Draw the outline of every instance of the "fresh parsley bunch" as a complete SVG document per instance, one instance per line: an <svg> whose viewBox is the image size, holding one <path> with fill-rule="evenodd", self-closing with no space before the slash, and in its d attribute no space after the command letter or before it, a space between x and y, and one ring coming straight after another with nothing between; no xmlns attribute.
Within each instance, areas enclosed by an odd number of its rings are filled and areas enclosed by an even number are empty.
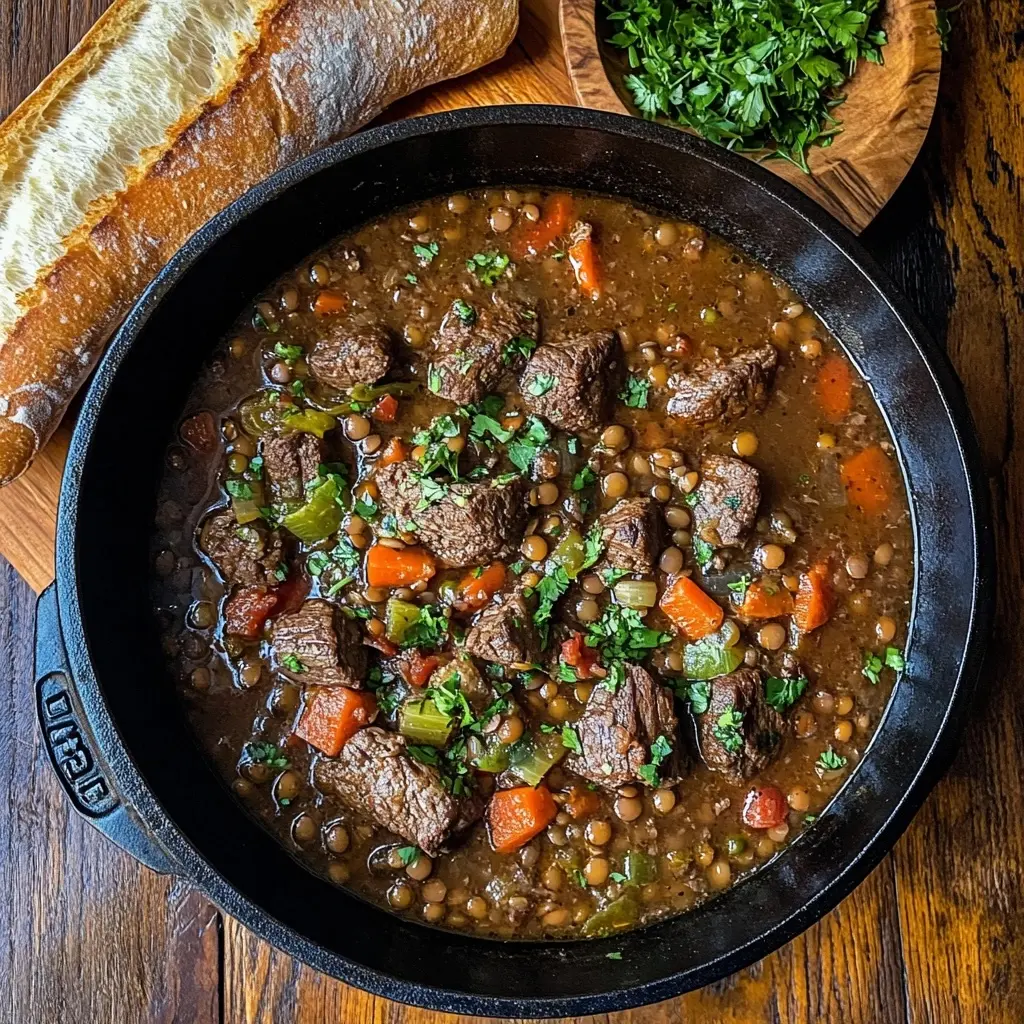
<svg viewBox="0 0 1024 1024"><path fill-rule="evenodd" d="M828 146L840 128L832 110L845 99L838 91L862 58L879 64L886 35L873 24L881 0L604 0L608 19L617 30L608 42L626 52L631 72L624 80L644 118L668 117L692 129L714 142L739 151L757 151L787 159L807 171L806 152L809 145Z"/></svg>

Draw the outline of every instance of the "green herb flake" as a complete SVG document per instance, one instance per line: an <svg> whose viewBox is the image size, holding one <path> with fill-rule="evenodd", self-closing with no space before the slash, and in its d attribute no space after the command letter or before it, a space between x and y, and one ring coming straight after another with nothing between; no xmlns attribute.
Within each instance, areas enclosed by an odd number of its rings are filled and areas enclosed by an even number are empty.
<svg viewBox="0 0 1024 1024"><path fill-rule="evenodd" d="M409 866L418 859L421 854L420 849L416 846L403 846L398 848L397 852L403 866Z"/></svg>
<svg viewBox="0 0 1024 1024"><path fill-rule="evenodd" d="M628 408L647 409L651 385L649 381L644 378L632 374L627 380L625 386L619 393L618 397Z"/></svg>
<svg viewBox="0 0 1024 1024"><path fill-rule="evenodd" d="M475 274L481 283L488 286L493 286L509 266L510 262L509 256L495 251L485 253L477 253L466 260L466 266L468 270Z"/></svg>
<svg viewBox="0 0 1024 1024"><path fill-rule="evenodd" d="M554 375L546 373L538 373L526 386L527 393L534 397L541 397L547 394L557 386L558 382L558 377Z"/></svg>
<svg viewBox="0 0 1024 1024"><path fill-rule="evenodd" d="M275 355L285 362L289 366L293 365L303 354L303 348L299 345L288 345L282 342L278 341L275 345L273 350Z"/></svg>
<svg viewBox="0 0 1024 1024"><path fill-rule="evenodd" d="M245 745L243 752L247 760L253 763L262 763L275 770L284 770L290 766L290 760L276 745L264 742L253 742Z"/></svg>
<svg viewBox="0 0 1024 1024"><path fill-rule="evenodd" d="M720 715L712 731L714 736L728 753L734 753L740 750L743 745L743 736L740 730L744 717L744 713L738 711L732 706Z"/></svg>
<svg viewBox="0 0 1024 1024"><path fill-rule="evenodd" d="M744 574L737 580L728 583L727 588L732 592L737 595L737 603L742 604L748 589L751 583L751 578L749 574Z"/></svg>
<svg viewBox="0 0 1024 1024"><path fill-rule="evenodd" d="M873 685L877 685L880 680L880 673L883 667L882 659L877 655L869 651L864 654L864 664L862 670L862 675L866 677Z"/></svg>
<svg viewBox="0 0 1024 1024"><path fill-rule="evenodd" d="M895 671L903 671L905 668L905 658L898 648L890 646L885 648L884 661L885 666Z"/></svg>
<svg viewBox="0 0 1024 1024"><path fill-rule="evenodd" d="M425 245L421 244L414 244L412 248L413 252L424 265L430 264L439 253L439 245L435 240Z"/></svg>
<svg viewBox="0 0 1024 1024"><path fill-rule="evenodd" d="M778 677L769 677L765 683L765 695L767 703L778 711L783 712L794 704L804 692L808 684L808 680L803 677L782 678Z"/></svg>
<svg viewBox="0 0 1024 1024"><path fill-rule="evenodd" d="M353 505L353 512L361 518L368 521L372 520L379 514L380 508L379 504L368 493L356 499Z"/></svg>
<svg viewBox="0 0 1024 1024"><path fill-rule="evenodd" d="M576 754L582 754L582 746L578 735L572 725L564 724L561 731L562 746Z"/></svg>
<svg viewBox="0 0 1024 1024"><path fill-rule="evenodd" d="M452 305L452 310L463 325L470 326L477 321L477 313L475 308L460 298L455 300Z"/></svg>
<svg viewBox="0 0 1024 1024"><path fill-rule="evenodd" d="M243 480L237 479L229 479L225 484L225 489L230 496L239 500L251 500L253 496L253 492L251 486Z"/></svg>
<svg viewBox="0 0 1024 1024"><path fill-rule="evenodd" d="M596 483L597 475L593 469L589 466L583 466L574 476L571 485L573 491L580 491Z"/></svg>
<svg viewBox="0 0 1024 1024"><path fill-rule="evenodd" d="M280 657L281 665L289 671L295 673L303 673L307 671L306 667L296 654L290 653Z"/></svg>
<svg viewBox="0 0 1024 1024"><path fill-rule="evenodd" d="M660 767L671 754L673 749L666 736L662 734L657 737L650 747L650 760L638 768L637 773L646 784L656 788L660 781Z"/></svg>
<svg viewBox="0 0 1024 1024"><path fill-rule="evenodd" d="M690 680L678 691L681 697L689 702L690 708L693 714L698 715L706 713L710 705L711 695L711 684L705 680Z"/></svg>
<svg viewBox="0 0 1024 1024"><path fill-rule="evenodd" d="M692 539L693 552L695 560L700 568L703 569L710 564L714 556L714 550L713 546L695 534Z"/></svg>
<svg viewBox="0 0 1024 1024"><path fill-rule="evenodd" d="M830 744L826 750L820 754L814 766L822 772L835 771L844 768L848 762L847 758L836 753L833 749Z"/></svg>
<svg viewBox="0 0 1024 1024"><path fill-rule="evenodd" d="M411 285L416 285L418 282L418 276L414 273L410 272L405 275L404 279Z"/></svg>
<svg viewBox="0 0 1024 1024"><path fill-rule="evenodd" d="M519 335L511 340L503 347L501 356L503 364L508 366L519 357L528 358L537 347L536 340L527 335Z"/></svg>

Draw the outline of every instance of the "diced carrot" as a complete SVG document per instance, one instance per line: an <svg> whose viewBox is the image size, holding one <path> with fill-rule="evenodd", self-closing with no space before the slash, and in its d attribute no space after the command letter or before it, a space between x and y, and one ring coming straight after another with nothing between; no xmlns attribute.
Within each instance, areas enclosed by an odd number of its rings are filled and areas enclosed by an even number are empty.
<svg viewBox="0 0 1024 1024"><path fill-rule="evenodd" d="M574 669L579 679L587 679L593 677L593 670L599 659L599 653L596 648L587 646L581 633L577 632L570 638L561 643L561 660L567 665Z"/></svg>
<svg viewBox="0 0 1024 1024"><path fill-rule="evenodd" d="M378 465L385 466L405 461L408 457L408 450L402 439L397 437L393 437L383 451L378 461Z"/></svg>
<svg viewBox="0 0 1024 1024"><path fill-rule="evenodd" d="M372 587L397 587L430 580L436 572L436 562L432 555L422 547L415 546L395 549L380 544L376 544L369 549L366 559L367 582Z"/></svg>
<svg viewBox="0 0 1024 1024"><path fill-rule="evenodd" d="M481 571L471 571L460 581L459 588L460 600L465 607L470 610L476 610L486 605L501 588L504 584L506 576L505 566L500 562L495 562Z"/></svg>
<svg viewBox="0 0 1024 1024"><path fill-rule="evenodd" d="M569 259L574 271L581 290L584 296L593 300L600 298L601 290L599 261L595 244L589 232L572 243L568 250Z"/></svg>
<svg viewBox="0 0 1024 1024"><path fill-rule="evenodd" d="M833 596L828 561L815 564L805 573L801 574L794 608L794 621L799 629L805 632L811 631L825 624L831 616L833 601Z"/></svg>
<svg viewBox="0 0 1024 1024"><path fill-rule="evenodd" d="M348 306L348 300L342 295L336 292L328 290L323 290L318 293L313 306L313 310L316 315L323 316L344 312Z"/></svg>
<svg viewBox="0 0 1024 1024"><path fill-rule="evenodd" d="M278 598L276 592L259 586L242 586L229 598L224 607L225 632L255 640L261 633L267 619L278 603Z"/></svg>
<svg viewBox="0 0 1024 1024"><path fill-rule="evenodd" d="M879 445L872 445L842 461L840 465L841 478L846 489L848 500L862 512L869 515L876 515L883 512L889 507L896 482L892 462Z"/></svg>
<svg viewBox="0 0 1024 1024"><path fill-rule="evenodd" d="M307 691L304 708L295 730L296 735L331 757L336 757L344 745L357 731L372 722L377 712L376 700L372 693L354 690L344 686L310 687Z"/></svg>
<svg viewBox="0 0 1024 1024"><path fill-rule="evenodd" d="M773 580L759 579L749 585L739 610L743 617L753 619L767 619L791 615L794 607L793 599L789 591Z"/></svg>
<svg viewBox="0 0 1024 1024"><path fill-rule="evenodd" d="M510 853L524 845L546 828L557 815L557 807L549 790L543 783L534 788L526 786L495 791L488 809L488 819L492 846L497 853Z"/></svg>
<svg viewBox="0 0 1024 1024"><path fill-rule="evenodd" d="M558 193L549 197L543 208L541 219L535 223L531 224L523 219L521 223L528 225L520 234L511 241L510 248L515 258L522 258L528 255L537 255L557 238L568 230L572 211L572 200L569 195Z"/></svg>
<svg viewBox="0 0 1024 1024"><path fill-rule="evenodd" d="M371 416L378 421L390 423L394 421L397 417L399 406L397 398L389 393L380 397L371 410Z"/></svg>
<svg viewBox="0 0 1024 1024"><path fill-rule="evenodd" d="M827 420L834 423L842 421L852 409L852 399L853 377L849 363L845 358L835 353L827 357L820 366L817 374L816 391L817 400Z"/></svg>
<svg viewBox="0 0 1024 1024"><path fill-rule="evenodd" d="M403 675L410 684L417 687L424 686L434 671L440 664L440 658L435 655L426 655L418 650L414 650L404 664Z"/></svg>
<svg viewBox="0 0 1024 1024"><path fill-rule="evenodd" d="M678 576L666 589L659 603L660 607L689 640L695 641L716 631L722 624L724 617L724 610L692 580L685 576Z"/></svg>
<svg viewBox="0 0 1024 1024"><path fill-rule="evenodd" d="M570 789L564 805L568 812L575 821L591 817L601 809L601 800L598 793L583 786L573 785Z"/></svg>

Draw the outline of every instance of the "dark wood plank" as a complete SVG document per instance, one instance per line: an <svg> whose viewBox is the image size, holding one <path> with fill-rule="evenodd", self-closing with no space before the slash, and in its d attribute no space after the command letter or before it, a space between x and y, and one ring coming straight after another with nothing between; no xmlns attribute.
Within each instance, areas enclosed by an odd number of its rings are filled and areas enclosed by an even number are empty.
<svg viewBox="0 0 1024 1024"><path fill-rule="evenodd" d="M220 1019L219 977L220 945L217 911L185 883L153 874L114 847L72 811L53 774L39 739L35 718L31 641L36 597L5 561L0 564L0 792L5 813L0 838L0 903L0 977L3 981L0 1018L21 1024L41 1024L57 1020L81 1022L142 1021L164 1024L217 1024Z"/></svg>
<svg viewBox="0 0 1024 1024"><path fill-rule="evenodd" d="M1024 1016L1024 902L1019 869L1024 859L1024 703L1024 638L1020 626L1019 599L1024 571L1024 452L1020 426L1024 405L1024 228L1021 181L1024 165L1020 104L1024 91L1024 10L1018 2L961 5L956 11L935 124L924 159L890 221L878 223L872 235L894 275L940 337L946 334L948 351L964 385L978 427L993 502L1000 577L995 638L963 749L896 850L895 861L911 1014L914 1022L1017 1024ZM905 220L906 213L922 203L931 207L931 217Z"/></svg>

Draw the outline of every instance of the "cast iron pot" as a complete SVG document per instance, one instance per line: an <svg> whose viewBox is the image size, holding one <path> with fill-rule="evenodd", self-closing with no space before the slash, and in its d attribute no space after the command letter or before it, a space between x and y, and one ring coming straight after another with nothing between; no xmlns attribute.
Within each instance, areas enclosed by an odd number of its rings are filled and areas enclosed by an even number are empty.
<svg viewBox="0 0 1024 1024"><path fill-rule="evenodd" d="M993 592L990 529L969 415L950 367L855 239L809 200L755 164L679 132L633 119L573 108L528 106L466 110L380 127L322 151L250 192L195 235L167 266L131 313L97 371L72 440L59 506L56 584L40 598L36 663L40 724L57 773L74 804L95 826L150 867L186 877L251 930L313 967L377 994L438 1010L496 1016L559 1017L615 1010L660 1000L715 981L774 951L837 905L890 849L949 762L964 725L990 619ZM682 916L620 936L596 941L504 943L430 928L379 909L309 873L245 813L202 756L185 723L160 646L147 592L148 546L163 455L197 371L216 340L257 291L336 235L405 203L478 186L515 184L580 189L612 194L705 226L789 281L826 323L870 383L897 444L911 502L917 561L907 668L868 752L819 821L782 855L730 890Z"/></svg>

